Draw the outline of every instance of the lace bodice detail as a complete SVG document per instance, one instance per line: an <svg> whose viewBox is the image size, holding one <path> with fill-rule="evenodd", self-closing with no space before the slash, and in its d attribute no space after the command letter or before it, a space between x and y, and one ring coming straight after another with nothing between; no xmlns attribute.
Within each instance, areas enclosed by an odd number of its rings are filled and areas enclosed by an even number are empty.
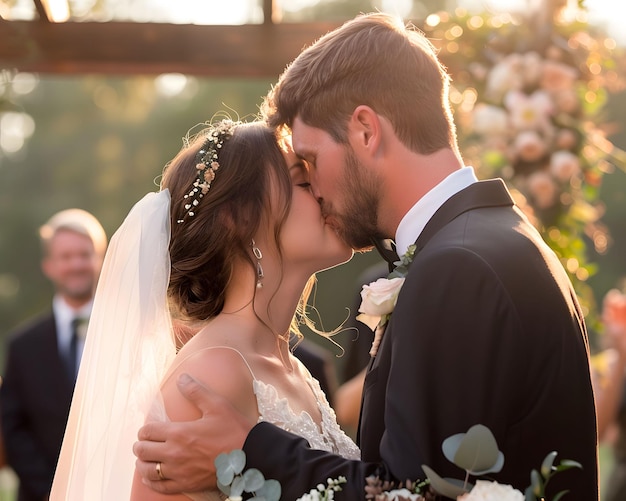
<svg viewBox="0 0 626 501"><path fill-rule="evenodd" d="M260 415L259 422L266 421L306 439L312 448L331 452L342 456L348 459L360 459L360 450L353 441L342 431L337 422L335 413L329 404L318 382L309 374L307 381L316 398L322 419L319 426L308 412L304 411L297 415L290 407L287 398L279 396L275 387L256 379L252 382Z"/></svg>

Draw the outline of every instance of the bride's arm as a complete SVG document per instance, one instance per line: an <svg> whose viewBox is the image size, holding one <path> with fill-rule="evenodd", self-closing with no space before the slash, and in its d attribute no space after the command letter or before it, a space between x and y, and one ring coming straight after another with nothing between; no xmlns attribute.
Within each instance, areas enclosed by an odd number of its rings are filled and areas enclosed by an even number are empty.
<svg viewBox="0 0 626 501"><path fill-rule="evenodd" d="M211 348L199 352L187 357L171 374L162 386L161 393L168 418L172 421L192 421L200 418L201 414L198 408L181 394L176 384L179 375L184 373L189 374L211 390L227 399L232 406L253 422L258 421L258 410L252 384L253 378L241 355L236 351L226 348ZM137 471L135 471L131 496L131 501L189 501L188 497L182 494L176 495L166 495L158 493L147 486L143 483ZM223 424L224 433L228 433L229 427L227 422ZM162 472L167 478L167 470ZM181 352L179 357L185 353Z"/></svg>

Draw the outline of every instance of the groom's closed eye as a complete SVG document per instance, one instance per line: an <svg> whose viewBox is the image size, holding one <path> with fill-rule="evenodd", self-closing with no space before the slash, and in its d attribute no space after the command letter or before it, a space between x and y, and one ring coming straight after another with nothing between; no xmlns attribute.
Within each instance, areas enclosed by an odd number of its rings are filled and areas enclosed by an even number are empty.
<svg viewBox="0 0 626 501"><path fill-rule="evenodd" d="M311 184L310 184L308 172L303 162L299 161L290 167L290 174L294 185L305 188L306 189L310 189Z"/></svg>

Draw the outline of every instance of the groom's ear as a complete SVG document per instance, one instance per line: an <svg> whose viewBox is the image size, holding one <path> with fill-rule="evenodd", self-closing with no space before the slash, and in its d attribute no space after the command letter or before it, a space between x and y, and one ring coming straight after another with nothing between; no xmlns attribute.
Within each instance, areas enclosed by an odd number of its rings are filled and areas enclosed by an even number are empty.
<svg viewBox="0 0 626 501"><path fill-rule="evenodd" d="M380 118L376 112L371 107L364 105L356 107L351 116L348 126L348 139L350 144L356 153L360 153L374 155L380 144L381 140L381 131L382 133Z"/></svg>

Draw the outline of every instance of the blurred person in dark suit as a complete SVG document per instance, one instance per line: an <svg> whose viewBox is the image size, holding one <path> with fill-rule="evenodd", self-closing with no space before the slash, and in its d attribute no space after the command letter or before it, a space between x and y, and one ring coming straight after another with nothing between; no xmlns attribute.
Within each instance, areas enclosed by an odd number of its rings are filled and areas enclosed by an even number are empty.
<svg viewBox="0 0 626 501"><path fill-rule="evenodd" d="M602 321L604 328L604 336L605 348L593 357L593 379L596 401L598 432L599 440L610 447L613 463L606 475L606 488L602 488L602 499L606 501L623 501L626 497L626 292L616 288L608 291L603 298L602 309Z"/></svg>
<svg viewBox="0 0 626 501"><path fill-rule="evenodd" d="M9 334L4 378L0 390L1 424L8 465L15 471L19 480L18 501L42 501L48 498L68 416L77 371L96 285L107 244L106 234L98 220L92 214L80 209L69 209L56 213L39 230L42 247L41 267L44 274L52 283L55 291L51 309L29 320Z"/></svg>

